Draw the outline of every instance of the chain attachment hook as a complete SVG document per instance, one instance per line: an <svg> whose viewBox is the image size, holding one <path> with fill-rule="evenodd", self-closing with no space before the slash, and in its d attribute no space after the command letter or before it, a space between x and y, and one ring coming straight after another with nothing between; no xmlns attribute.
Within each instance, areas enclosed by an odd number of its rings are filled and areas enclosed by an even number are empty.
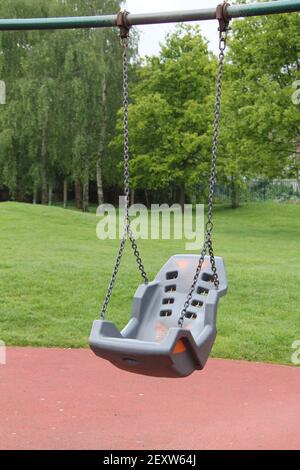
<svg viewBox="0 0 300 470"><path fill-rule="evenodd" d="M216 18L219 22L219 29L220 37L219 48L221 52L224 52L226 48L227 36L230 29L230 24L231 18L228 13L228 8L231 4L226 1L223 2L223 3L217 6L216 13Z"/></svg>
<svg viewBox="0 0 300 470"><path fill-rule="evenodd" d="M129 36L130 31L131 27L128 22L128 18L129 12L125 10L126 11L120 11L117 16L116 25L119 27L120 31L120 37L122 41L123 45L124 43L128 44Z"/></svg>

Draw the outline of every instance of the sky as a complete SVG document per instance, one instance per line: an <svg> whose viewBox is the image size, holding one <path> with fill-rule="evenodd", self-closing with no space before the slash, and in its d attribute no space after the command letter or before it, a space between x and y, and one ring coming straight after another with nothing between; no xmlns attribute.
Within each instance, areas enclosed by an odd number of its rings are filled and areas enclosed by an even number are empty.
<svg viewBox="0 0 300 470"><path fill-rule="evenodd" d="M180 10L186 10L208 8L215 8L220 2L220 0L137 0L126 0L125 9L132 13L145 13ZM174 24L166 24L162 25L153 25L139 26L138 29L140 33L140 46L139 51L141 56L150 55L157 55L160 49L159 44L164 41L166 34L174 28ZM218 36L218 25L216 21L201 21L202 32L209 42L209 47L212 51L217 52L219 43Z"/></svg>

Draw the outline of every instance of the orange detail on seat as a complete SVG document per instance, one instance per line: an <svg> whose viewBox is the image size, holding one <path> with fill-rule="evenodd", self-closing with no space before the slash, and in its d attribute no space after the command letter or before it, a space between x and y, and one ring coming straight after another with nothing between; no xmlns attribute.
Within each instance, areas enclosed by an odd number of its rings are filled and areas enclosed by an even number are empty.
<svg viewBox="0 0 300 470"><path fill-rule="evenodd" d="M185 259L179 259L181 260L177 260L177 264L179 268L184 270L185 269L189 266L189 261Z"/></svg>
<svg viewBox="0 0 300 470"><path fill-rule="evenodd" d="M173 354L178 354L186 351L186 347L184 342L183 340L179 340L176 344L173 350Z"/></svg>
<svg viewBox="0 0 300 470"><path fill-rule="evenodd" d="M166 335L168 331L168 328L159 321L158 321L156 325L156 332L155 341L157 342L161 342L164 338Z"/></svg>

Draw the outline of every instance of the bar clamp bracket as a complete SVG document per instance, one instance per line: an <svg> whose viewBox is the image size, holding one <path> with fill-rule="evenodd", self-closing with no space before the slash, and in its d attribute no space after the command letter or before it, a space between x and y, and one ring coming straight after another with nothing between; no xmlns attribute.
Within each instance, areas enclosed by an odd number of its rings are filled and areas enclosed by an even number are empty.
<svg viewBox="0 0 300 470"><path fill-rule="evenodd" d="M223 2L223 3L217 6L216 13L216 18L219 22L219 29L221 37L225 31L226 33L229 29L229 25L231 20L231 18L228 13L228 8L231 4L226 1Z"/></svg>
<svg viewBox="0 0 300 470"><path fill-rule="evenodd" d="M121 39L125 39L129 37L129 33L131 26L132 25L129 25L127 17L128 17L129 13L128 11L122 11L118 13L117 18L116 24L120 29L120 35Z"/></svg>

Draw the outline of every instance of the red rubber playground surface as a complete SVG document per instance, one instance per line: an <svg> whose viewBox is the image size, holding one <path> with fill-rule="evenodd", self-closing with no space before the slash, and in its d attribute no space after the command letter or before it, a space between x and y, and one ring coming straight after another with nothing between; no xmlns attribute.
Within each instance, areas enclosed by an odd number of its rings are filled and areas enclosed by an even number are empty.
<svg viewBox="0 0 300 470"><path fill-rule="evenodd" d="M7 366L0 365L0 449L152 449L300 449L300 368L220 360L210 360L205 370L185 379L158 379L128 374L95 357L87 350L62 350L18 348L7 350Z"/></svg>

